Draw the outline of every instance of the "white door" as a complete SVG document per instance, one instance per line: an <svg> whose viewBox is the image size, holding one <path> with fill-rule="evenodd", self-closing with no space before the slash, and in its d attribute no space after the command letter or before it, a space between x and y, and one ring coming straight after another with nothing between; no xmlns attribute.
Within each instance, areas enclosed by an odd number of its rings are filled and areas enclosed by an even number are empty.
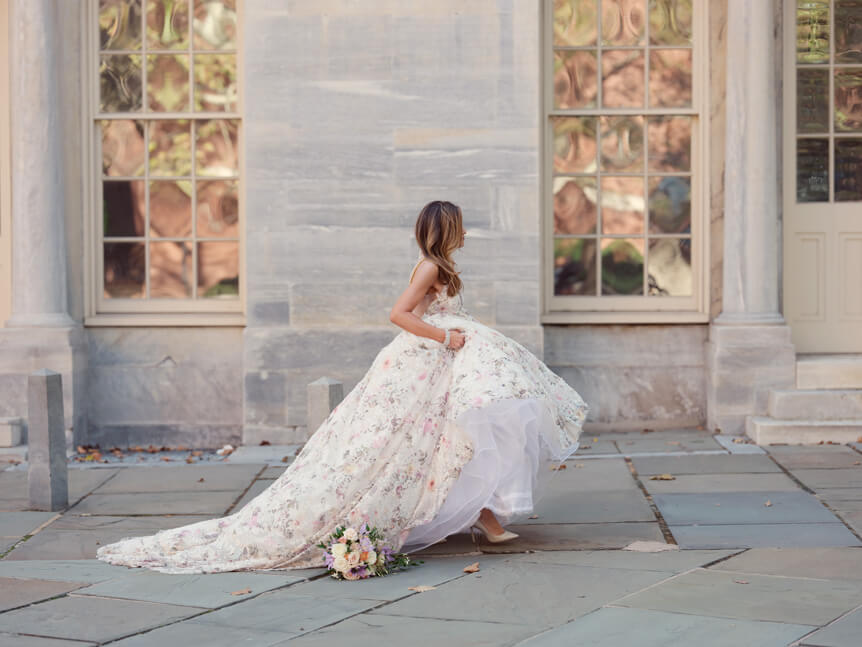
<svg viewBox="0 0 862 647"><path fill-rule="evenodd" d="M784 96L783 269L784 316L790 326L797 353L862 352L862 5L856 0L785 0Z"/></svg>

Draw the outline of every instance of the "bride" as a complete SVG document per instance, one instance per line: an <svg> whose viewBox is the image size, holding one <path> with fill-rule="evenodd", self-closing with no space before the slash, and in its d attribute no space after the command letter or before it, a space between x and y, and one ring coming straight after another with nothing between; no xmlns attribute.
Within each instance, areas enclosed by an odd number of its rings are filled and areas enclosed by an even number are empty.
<svg viewBox="0 0 862 647"><path fill-rule="evenodd" d="M463 308L460 279L450 255L465 244L461 209L449 201L432 201L421 210L414 228L420 254L406 287L391 309L390 320L404 330L378 352L368 371L311 436L290 466L266 489L233 514L100 546L96 557L106 562L172 573L203 573L265 569L324 568L322 552L318 546L339 524L377 526L393 551L416 552L457 532L477 530L490 542L508 541L519 536L501 527L529 516L557 466L575 452L588 407L578 393L522 345L476 320Z"/></svg>

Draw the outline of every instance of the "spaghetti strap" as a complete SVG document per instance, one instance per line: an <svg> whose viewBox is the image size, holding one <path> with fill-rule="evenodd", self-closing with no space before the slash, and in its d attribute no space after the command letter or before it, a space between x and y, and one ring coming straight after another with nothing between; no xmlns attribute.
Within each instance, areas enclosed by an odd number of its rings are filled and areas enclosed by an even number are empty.
<svg viewBox="0 0 862 647"><path fill-rule="evenodd" d="M419 265L424 259L425 261L424 257L420 257L420 258L415 265L412 271L409 279L408 284L412 283L412 280L415 274L416 268L417 270Z"/></svg>

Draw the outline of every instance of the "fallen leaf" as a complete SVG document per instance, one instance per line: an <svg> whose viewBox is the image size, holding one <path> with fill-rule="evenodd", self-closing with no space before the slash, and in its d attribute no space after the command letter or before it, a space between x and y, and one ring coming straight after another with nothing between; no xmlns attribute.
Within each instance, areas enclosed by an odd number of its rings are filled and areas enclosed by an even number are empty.
<svg viewBox="0 0 862 647"><path fill-rule="evenodd" d="M673 475L665 473L665 474L656 475L651 477L650 476L650 480L675 480L675 477Z"/></svg>
<svg viewBox="0 0 862 647"><path fill-rule="evenodd" d="M734 438L733 437L732 442L738 444L742 444L746 443L745 439L739 438Z"/></svg>
<svg viewBox="0 0 862 647"><path fill-rule="evenodd" d="M576 468L580 468L584 467L585 464L581 463L577 463L574 465Z"/></svg>
<svg viewBox="0 0 862 647"><path fill-rule="evenodd" d="M185 459L186 464L187 463L192 463L196 462L194 458L190 456Z"/></svg>
<svg viewBox="0 0 862 647"><path fill-rule="evenodd" d="M654 429L646 428L642 430L642 433L653 433L654 431Z"/></svg>
<svg viewBox="0 0 862 647"><path fill-rule="evenodd" d="M173 460L171 458L166 456L162 456L161 459L163 461L169 462Z"/></svg>
<svg viewBox="0 0 862 647"><path fill-rule="evenodd" d="M580 446L580 449L591 449L591 445L582 445L584 446Z"/></svg>
<svg viewBox="0 0 862 647"><path fill-rule="evenodd" d="M248 594L252 592L252 590L248 588L244 588L246 589L243 589L231 592L231 595L244 595Z"/></svg>
<svg viewBox="0 0 862 647"><path fill-rule="evenodd" d="M271 445L270 441L266 440L261 440L259 444L260 446L264 446Z"/></svg>
<svg viewBox="0 0 862 647"><path fill-rule="evenodd" d="M202 477L198 479L198 482L203 482L205 481L204 477Z"/></svg>
<svg viewBox="0 0 862 647"><path fill-rule="evenodd" d="M474 573L479 571L479 562L475 562L465 567L464 566L463 572L468 573Z"/></svg>
<svg viewBox="0 0 862 647"><path fill-rule="evenodd" d="M696 428L698 430L705 430L705 427L702 425L697 425Z"/></svg>
<svg viewBox="0 0 862 647"><path fill-rule="evenodd" d="M749 581L743 580L734 580L735 583L742 584L749 584Z"/></svg>
<svg viewBox="0 0 862 647"><path fill-rule="evenodd" d="M187 447L182 445L178 445L175 449L177 450L175 451L185 451L189 448Z"/></svg>
<svg viewBox="0 0 862 647"><path fill-rule="evenodd" d="M764 507L771 507L772 505L771 501L769 500L767 500L764 505L766 506Z"/></svg>
<svg viewBox="0 0 862 647"><path fill-rule="evenodd" d="M408 590L411 590L419 592L424 592L436 589L436 586L420 585L418 586L412 587L408 587Z"/></svg>
<svg viewBox="0 0 862 647"><path fill-rule="evenodd" d="M281 460L281 462L285 463L289 462L290 458L289 456L283 456Z"/></svg>
<svg viewBox="0 0 862 647"><path fill-rule="evenodd" d="M537 519L538 517L538 515L531 515L527 518L532 519Z"/></svg>
<svg viewBox="0 0 862 647"><path fill-rule="evenodd" d="M681 444L680 441L666 441L667 444L672 445L679 445Z"/></svg>
<svg viewBox="0 0 862 647"><path fill-rule="evenodd" d="M862 464L862 462L858 461L856 461L852 464L857 465L858 465Z"/></svg>
<svg viewBox="0 0 862 647"><path fill-rule="evenodd" d="M593 442L598 442L599 439L596 437L594 437L593 440Z"/></svg>
<svg viewBox="0 0 862 647"><path fill-rule="evenodd" d="M197 457L201 456L204 453L200 450L193 450L192 452L191 450L191 455Z"/></svg>
<svg viewBox="0 0 862 647"><path fill-rule="evenodd" d="M550 468L554 471L567 469L567 465L564 463L557 466L553 466Z"/></svg>

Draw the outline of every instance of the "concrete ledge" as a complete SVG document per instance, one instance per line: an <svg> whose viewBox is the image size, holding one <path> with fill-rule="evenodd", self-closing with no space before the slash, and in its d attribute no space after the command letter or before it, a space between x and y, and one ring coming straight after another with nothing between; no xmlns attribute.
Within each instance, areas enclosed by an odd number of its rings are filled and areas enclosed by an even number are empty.
<svg viewBox="0 0 862 647"><path fill-rule="evenodd" d="M774 390L769 394L768 412L769 416L776 419L783 419L800 420L807 419L830 420L862 420L862 389L850 390L845 390L817 389L819 390Z"/></svg>
<svg viewBox="0 0 862 647"><path fill-rule="evenodd" d="M749 416L746 420L746 434L759 445L780 444L808 444L813 445L821 442L831 442L844 444L857 441L862 435L862 419L822 421L818 420L785 420L766 417Z"/></svg>
<svg viewBox="0 0 862 647"><path fill-rule="evenodd" d="M0 419L0 447L8 448L20 445L22 441L22 434L24 423L23 419L19 417L6 417Z"/></svg>
<svg viewBox="0 0 862 647"><path fill-rule="evenodd" d="M811 355L797 357L797 389L862 389L862 355Z"/></svg>

